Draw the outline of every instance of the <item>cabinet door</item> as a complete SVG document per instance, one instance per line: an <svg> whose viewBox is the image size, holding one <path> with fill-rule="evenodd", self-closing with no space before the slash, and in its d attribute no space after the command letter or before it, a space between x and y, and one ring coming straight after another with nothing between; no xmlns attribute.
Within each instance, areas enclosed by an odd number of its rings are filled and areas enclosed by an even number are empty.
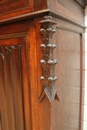
<svg viewBox="0 0 87 130"><path fill-rule="evenodd" d="M5 39L4 37L4 40L0 40L0 130L24 130L26 126L27 120L28 122L28 129L30 129L29 122L29 113L28 115L29 110L29 106L27 105L29 101L28 88L27 77L27 73L28 71L26 66L26 62L25 47L24 38L10 38L12 39L7 38ZM25 95L26 92L26 97ZM26 113L27 110L27 115ZM26 124L25 122L26 119ZM25 80L26 78L26 82ZM27 101L26 99L27 97Z"/></svg>

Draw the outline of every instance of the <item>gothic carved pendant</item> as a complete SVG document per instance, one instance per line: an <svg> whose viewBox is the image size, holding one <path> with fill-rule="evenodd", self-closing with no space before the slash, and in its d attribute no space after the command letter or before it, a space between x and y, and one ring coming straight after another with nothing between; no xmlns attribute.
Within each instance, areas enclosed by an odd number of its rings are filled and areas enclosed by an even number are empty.
<svg viewBox="0 0 87 130"><path fill-rule="evenodd" d="M43 57L40 61L42 68L42 77L41 75L40 79L43 85L43 89L44 88L39 98L40 102L44 99L45 95L49 100L51 102L53 102L55 98L59 101L59 96L58 98L57 91L55 86L55 82L57 79L57 77L54 72L55 68L55 66L58 62L58 60L56 59L54 59L53 54L54 49L57 47L56 44L55 45L52 41L52 36L55 32L55 28L54 30L52 26L56 24L52 19L52 17L50 16L45 16L43 20L41 21L40 22L40 23L42 27L40 30L40 31L43 35L43 44L42 42L41 47L43 51Z"/></svg>

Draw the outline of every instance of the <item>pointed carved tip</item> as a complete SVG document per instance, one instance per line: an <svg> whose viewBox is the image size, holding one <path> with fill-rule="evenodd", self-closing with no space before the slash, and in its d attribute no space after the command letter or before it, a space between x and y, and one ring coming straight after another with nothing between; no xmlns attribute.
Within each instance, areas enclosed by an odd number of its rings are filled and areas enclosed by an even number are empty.
<svg viewBox="0 0 87 130"><path fill-rule="evenodd" d="M47 96L48 100L52 103L54 100L56 96L56 92L57 94L55 86L52 87L51 91L49 91L49 87L47 87L49 86L45 87L44 91L46 96Z"/></svg>
<svg viewBox="0 0 87 130"><path fill-rule="evenodd" d="M45 87L40 96L39 97L39 103L41 103L46 96L50 102L51 103L55 100L53 99L57 99L59 102L59 96L58 98L57 92L55 87L53 87L52 92L51 94L48 88L49 87Z"/></svg>

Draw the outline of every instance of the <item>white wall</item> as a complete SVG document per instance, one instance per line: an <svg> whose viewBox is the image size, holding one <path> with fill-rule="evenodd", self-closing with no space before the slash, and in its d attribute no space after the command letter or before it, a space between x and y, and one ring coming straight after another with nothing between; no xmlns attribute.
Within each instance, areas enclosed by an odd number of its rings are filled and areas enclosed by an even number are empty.
<svg viewBox="0 0 87 130"><path fill-rule="evenodd" d="M87 130L87 29L85 31L85 38L84 47L83 58L85 62L84 63L83 73L84 71L83 75L84 73L83 87L83 115L82 126L82 130ZM87 7L86 5L85 14L85 26L87 27Z"/></svg>

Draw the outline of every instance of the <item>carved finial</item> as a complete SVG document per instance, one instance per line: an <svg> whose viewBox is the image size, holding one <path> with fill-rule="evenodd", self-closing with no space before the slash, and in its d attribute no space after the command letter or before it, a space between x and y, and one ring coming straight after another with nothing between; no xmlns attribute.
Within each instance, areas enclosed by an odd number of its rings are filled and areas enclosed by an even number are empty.
<svg viewBox="0 0 87 130"><path fill-rule="evenodd" d="M52 16L48 15L47 15L43 17L45 18L43 19L48 19L52 20Z"/></svg>
<svg viewBox="0 0 87 130"><path fill-rule="evenodd" d="M39 46L42 48L44 55L43 53L43 57L40 61L40 62L42 66L43 74L40 78L40 80L41 80L44 87L44 88L39 98L40 102L42 101L45 96L47 96L47 97L51 103L52 102L53 102L55 98L59 101L59 96L58 98L57 91L55 85L55 81L57 80L57 76L54 75L55 67L55 66L58 62L58 60L53 58L53 52L54 48L58 47L53 43L52 42L52 36L55 32L55 29L53 29L53 25L57 23L52 20L52 16L48 15L49 16L44 16L43 20L41 21L40 22L41 26L42 24L42 29L41 27L40 31L43 35L44 36L43 41L43 43Z"/></svg>
<svg viewBox="0 0 87 130"><path fill-rule="evenodd" d="M45 16L44 16L43 20L38 23L43 24L45 24L43 25L48 24L54 26L52 25L57 24L54 20L53 22L52 16L48 15L47 15Z"/></svg>

